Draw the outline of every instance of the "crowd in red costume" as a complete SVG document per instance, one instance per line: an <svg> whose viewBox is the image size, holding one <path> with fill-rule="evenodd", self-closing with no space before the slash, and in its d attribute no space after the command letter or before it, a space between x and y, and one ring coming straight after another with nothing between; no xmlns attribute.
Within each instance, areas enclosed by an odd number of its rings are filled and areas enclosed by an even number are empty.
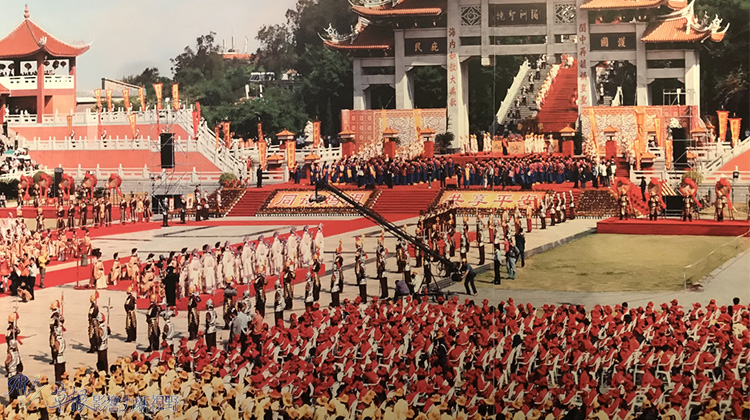
<svg viewBox="0 0 750 420"><path fill-rule="evenodd" d="M571 305L534 307L509 300L493 307L487 300L478 305L453 298L437 306L425 300L402 300L393 304L376 300L365 306L349 301L339 308L320 310L317 306L299 317L292 315L289 325L258 328L254 320L244 347L235 342L228 351L207 349L202 337L190 348L184 338L176 352L177 368L200 373L209 370L233 384L243 398L239 410L258 410L245 404L259 403L258 396L290 391L291 402L288 407L316 408L343 407L350 413L377 407L387 412L400 406L409 410L404 419L426 414L428 418L473 418L477 413L490 419L503 412L508 419L520 413L526 418L588 418L626 418L641 411L657 410L664 418L677 412L684 419L689 409L710 419L724 409L734 419L750 413L750 403L747 399L750 382L750 308L740 304L721 308L712 301L706 306L681 307L676 301L659 306L649 303L646 307L630 308L626 305L594 306L591 310ZM141 354L141 364L160 356L155 353L149 358Z"/></svg>

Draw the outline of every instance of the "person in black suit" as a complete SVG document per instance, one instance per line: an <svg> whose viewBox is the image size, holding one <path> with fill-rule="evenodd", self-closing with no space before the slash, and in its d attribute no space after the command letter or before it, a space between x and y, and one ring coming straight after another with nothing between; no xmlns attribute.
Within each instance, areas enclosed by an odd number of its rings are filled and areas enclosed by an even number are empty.
<svg viewBox="0 0 750 420"><path fill-rule="evenodd" d="M256 170L257 184L257 188L261 188L262 186L262 181L263 169L261 165L258 165L257 169Z"/></svg>
<svg viewBox="0 0 750 420"><path fill-rule="evenodd" d="M521 261L521 267L525 267L525 236L523 232L523 228L520 228L518 232L515 235L515 240L516 246L519 251L519 257Z"/></svg>

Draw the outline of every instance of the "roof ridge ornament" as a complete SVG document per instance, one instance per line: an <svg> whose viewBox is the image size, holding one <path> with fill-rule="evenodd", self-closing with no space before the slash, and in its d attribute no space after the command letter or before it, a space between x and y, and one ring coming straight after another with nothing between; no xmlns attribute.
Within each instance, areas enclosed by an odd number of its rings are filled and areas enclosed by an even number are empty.
<svg viewBox="0 0 750 420"><path fill-rule="evenodd" d="M27 3L25 6L24 15L25 20L30 18L30 13L29 8Z"/></svg>

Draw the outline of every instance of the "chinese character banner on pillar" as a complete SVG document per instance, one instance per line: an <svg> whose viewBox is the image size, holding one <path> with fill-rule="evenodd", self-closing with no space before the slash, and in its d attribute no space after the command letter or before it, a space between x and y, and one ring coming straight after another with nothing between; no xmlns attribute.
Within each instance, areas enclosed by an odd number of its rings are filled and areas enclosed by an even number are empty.
<svg viewBox="0 0 750 420"><path fill-rule="evenodd" d="M588 13L582 10L581 7L585 0L577 0L576 26L577 32L577 54L576 61L578 80L577 89L578 107L579 115L581 115L583 107L591 105L592 101L591 92L591 65L588 63L587 56L591 48L591 43L589 30Z"/></svg>

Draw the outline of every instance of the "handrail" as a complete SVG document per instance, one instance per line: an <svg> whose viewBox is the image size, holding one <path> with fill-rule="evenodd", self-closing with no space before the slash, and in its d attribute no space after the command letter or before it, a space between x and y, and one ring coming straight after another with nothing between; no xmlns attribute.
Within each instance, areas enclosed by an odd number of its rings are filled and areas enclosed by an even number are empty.
<svg viewBox="0 0 750 420"><path fill-rule="evenodd" d="M531 68L528 60L525 60L523 64L519 68L519 70L507 92L496 114L496 120L498 124L502 124L506 117L511 106L519 91Z"/></svg>

